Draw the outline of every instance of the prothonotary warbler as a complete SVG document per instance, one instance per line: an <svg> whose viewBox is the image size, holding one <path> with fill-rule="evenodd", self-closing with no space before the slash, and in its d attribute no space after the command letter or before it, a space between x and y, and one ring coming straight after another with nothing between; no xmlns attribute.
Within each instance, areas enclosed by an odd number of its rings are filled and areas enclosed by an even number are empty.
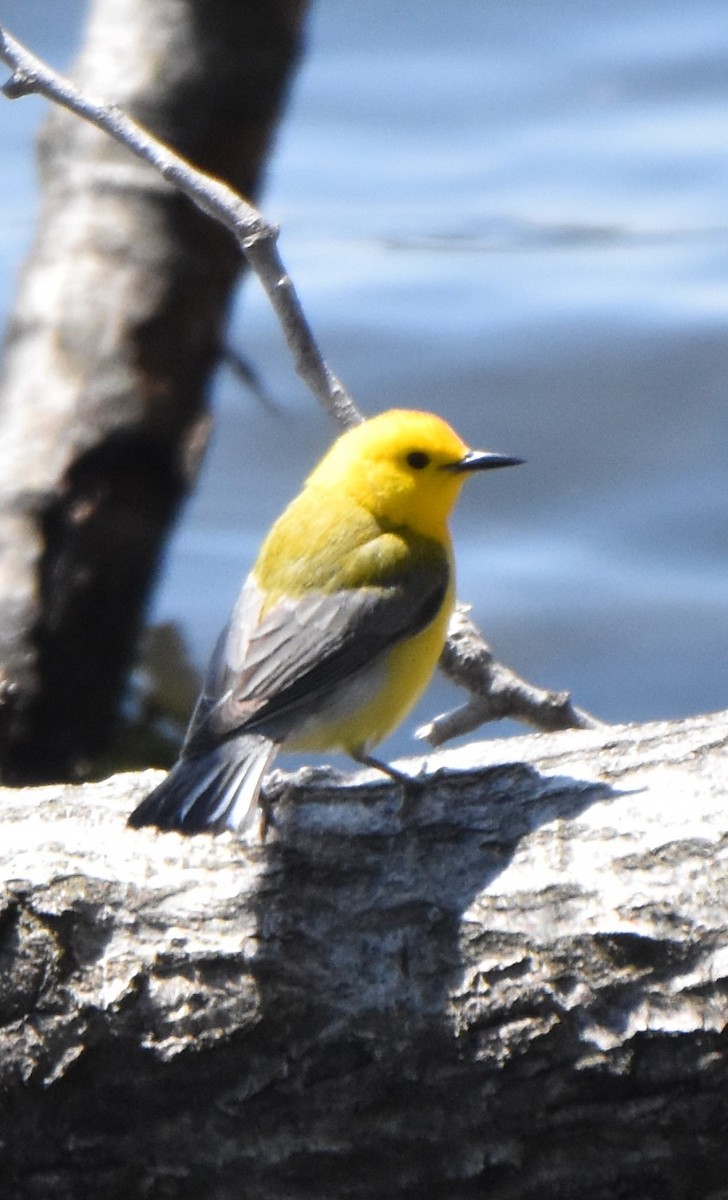
<svg viewBox="0 0 728 1200"><path fill-rule="evenodd" d="M454 565L447 521L465 480L472 472L518 464L518 458L470 449L441 418L424 412L393 409L350 429L338 438L268 534L215 650L178 760L166 778L133 812L130 823L186 832L241 830L252 823L263 776L280 748L315 751L342 749L358 761L389 769L371 756L371 749L396 727L426 687L441 653L454 600Z"/></svg>

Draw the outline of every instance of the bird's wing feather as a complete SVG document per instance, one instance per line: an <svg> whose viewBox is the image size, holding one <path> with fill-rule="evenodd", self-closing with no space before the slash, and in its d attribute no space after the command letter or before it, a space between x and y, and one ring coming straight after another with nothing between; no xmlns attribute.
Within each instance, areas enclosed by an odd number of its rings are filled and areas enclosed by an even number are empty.
<svg viewBox="0 0 728 1200"><path fill-rule="evenodd" d="M220 639L188 732L185 753L196 754L241 731L260 731L282 741L298 716L318 699L331 694L339 684L370 665L400 641L421 631L434 619L443 602L449 582L449 560L444 552L398 572L396 582L324 592L314 591L297 598L283 597L262 617L263 598L252 575L246 583L228 627Z"/></svg>

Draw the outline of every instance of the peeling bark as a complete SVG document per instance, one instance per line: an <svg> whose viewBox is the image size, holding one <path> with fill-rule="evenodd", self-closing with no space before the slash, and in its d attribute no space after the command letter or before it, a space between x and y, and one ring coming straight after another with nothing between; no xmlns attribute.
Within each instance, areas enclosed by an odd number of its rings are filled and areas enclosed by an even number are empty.
<svg viewBox="0 0 728 1200"><path fill-rule="evenodd" d="M153 1197L198 1200L419 1197L512 1199L721 1198L728 1175L728 952L727 713L685 721L483 743L430 756L422 794L402 810L398 788L370 771L345 781L326 770L271 777L271 826L265 845L126 829L124 819L159 775L120 776L99 785L4 792L4 884L0 922L1 1176L3 1200Z"/></svg>

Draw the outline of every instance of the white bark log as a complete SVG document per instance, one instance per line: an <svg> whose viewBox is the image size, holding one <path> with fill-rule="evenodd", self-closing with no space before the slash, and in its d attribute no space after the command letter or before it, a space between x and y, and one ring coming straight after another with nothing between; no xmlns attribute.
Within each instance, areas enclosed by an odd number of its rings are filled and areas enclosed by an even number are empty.
<svg viewBox="0 0 728 1200"><path fill-rule="evenodd" d="M4 792L0 1010L3 1197L193 1197L198 1200L250 1197L610 1197L719 1197L728 1178L726 1033L728 973L728 713L684 721L482 743L429 757L438 774L403 814L396 787L367 771L345 784L325 771L278 778L267 844L246 846L231 836L194 838L125 829L125 818L158 773L118 777L101 784Z"/></svg>

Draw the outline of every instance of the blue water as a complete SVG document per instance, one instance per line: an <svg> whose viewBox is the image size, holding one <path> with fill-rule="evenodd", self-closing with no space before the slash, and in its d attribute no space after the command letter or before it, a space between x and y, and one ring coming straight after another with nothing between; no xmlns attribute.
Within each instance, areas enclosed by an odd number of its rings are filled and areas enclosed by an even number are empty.
<svg viewBox="0 0 728 1200"><path fill-rule="evenodd" d="M685 715L728 705L728 7L723 0L634 0L586 5L580 0L459 0L455 7L432 0L366 1L314 0L307 52L271 167L263 208L282 227L281 248L329 362L368 413L394 405L435 408L473 443L524 456L527 466L472 481L454 523L461 598L470 601L497 654L536 683L572 690L576 702L613 721ZM222 370L214 386L217 426L198 493L188 507L171 546L151 616L180 621L195 658L203 662L265 529L328 442L330 430L295 374L267 303L252 281L243 291L230 328L230 340L254 362L286 413L283 419L263 410ZM32 236L33 188L30 139L41 105L0 102L0 308L9 306L15 269ZM84 5L69 0L0 0L2 20L55 63L65 67L72 54ZM387 749L411 752L411 728L453 698L439 684Z"/></svg>

